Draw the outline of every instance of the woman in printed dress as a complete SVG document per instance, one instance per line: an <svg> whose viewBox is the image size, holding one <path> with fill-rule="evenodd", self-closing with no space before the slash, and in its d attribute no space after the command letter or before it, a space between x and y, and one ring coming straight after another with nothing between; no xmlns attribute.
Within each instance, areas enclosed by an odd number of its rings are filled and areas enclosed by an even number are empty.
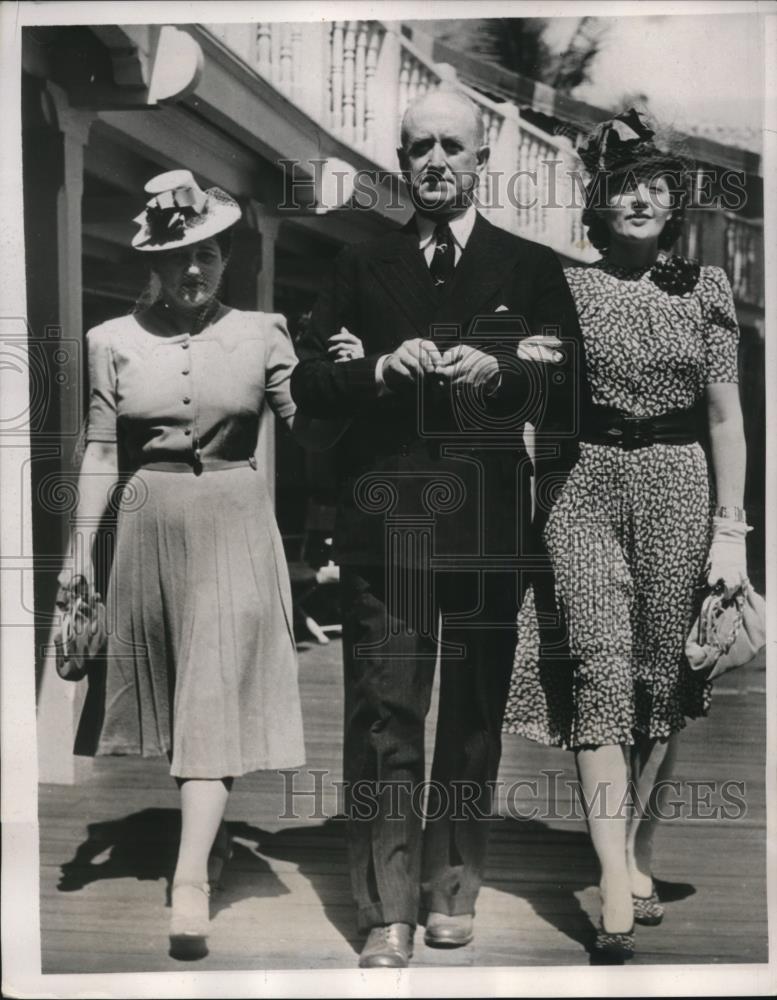
<svg viewBox="0 0 777 1000"><path fill-rule="evenodd" d="M634 953L633 923L658 924L664 914L651 875L655 819L650 811L655 784L670 773L679 733L688 719L708 714L711 685L690 670L683 653L700 585L721 581L731 595L746 577L744 490L745 446L737 382L738 329L731 290L724 271L666 255L681 232L688 174L683 162L660 153L643 118L632 110L600 126L579 152L591 176L584 220L602 259L589 267L567 269L585 343L592 408L584 415L579 458L552 509L543 535L555 579L555 594L548 579L533 586L538 615L529 599L519 615L519 642L504 729L574 751L583 794L590 804L588 826L601 867L602 916L593 951L600 960L619 963ZM550 648L562 632L544 634L536 623L549 621L559 607L565 627L566 654ZM649 813L629 819L623 813L629 780ZM710 465L699 442L707 437Z"/></svg>
<svg viewBox="0 0 777 1000"><path fill-rule="evenodd" d="M282 316L228 309L216 298L229 254L229 229L240 217L239 205L218 187L202 192L189 171L176 170L155 177L145 186L149 199L132 246L148 255L161 292L147 307L89 330L90 408L79 484L80 500L70 550L60 582L67 589L77 568L92 583L91 552L84 552L79 525L92 525L106 513L114 485L121 483L115 552L105 606L109 624L104 719L90 752L170 757L170 772L180 786L182 830L172 889L171 947L176 957L200 957L207 952L209 886L217 880L229 847L223 815L234 777L253 771L299 766L305 759L288 572L261 459L255 457L260 426L268 407L290 426L296 413L288 382L297 360Z"/></svg>

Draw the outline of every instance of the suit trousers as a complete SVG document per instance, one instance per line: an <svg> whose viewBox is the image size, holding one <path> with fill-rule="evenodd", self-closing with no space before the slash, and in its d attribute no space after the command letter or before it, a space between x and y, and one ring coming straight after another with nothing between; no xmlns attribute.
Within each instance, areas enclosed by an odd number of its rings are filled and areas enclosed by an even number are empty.
<svg viewBox="0 0 777 1000"><path fill-rule="evenodd" d="M414 926L422 913L473 914L485 866L489 825L501 752L501 728L516 648L516 619L520 598L518 573L504 570L439 572L412 568L388 571L385 566L350 566L341 569L345 682L344 776L350 869L360 931L382 923L404 922ZM430 783L425 782L424 732L438 657L441 667L439 710Z"/></svg>

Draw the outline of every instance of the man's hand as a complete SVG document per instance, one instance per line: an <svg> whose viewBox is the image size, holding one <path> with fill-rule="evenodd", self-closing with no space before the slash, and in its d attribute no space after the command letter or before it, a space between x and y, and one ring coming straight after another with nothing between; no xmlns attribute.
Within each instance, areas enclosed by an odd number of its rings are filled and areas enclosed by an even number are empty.
<svg viewBox="0 0 777 1000"><path fill-rule="evenodd" d="M442 356L433 341L417 338L404 342L388 356L383 366L382 375L387 388L393 389L412 384L428 373L435 372L442 362Z"/></svg>
<svg viewBox="0 0 777 1000"><path fill-rule="evenodd" d="M487 390L492 389L499 376L499 365L496 358L467 345L458 345L445 352L440 365L436 370L437 377L455 386L469 385Z"/></svg>

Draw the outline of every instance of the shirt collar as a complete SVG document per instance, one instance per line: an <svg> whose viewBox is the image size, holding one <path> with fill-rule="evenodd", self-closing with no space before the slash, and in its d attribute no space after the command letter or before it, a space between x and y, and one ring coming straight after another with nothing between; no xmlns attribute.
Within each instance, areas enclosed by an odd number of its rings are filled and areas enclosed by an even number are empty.
<svg viewBox="0 0 777 1000"><path fill-rule="evenodd" d="M462 251L466 246L476 220L477 213L474 205L470 204L464 213L449 223L454 240ZM433 239L435 228L437 224L435 220L428 217L416 214L415 218L419 236L419 247L423 251Z"/></svg>

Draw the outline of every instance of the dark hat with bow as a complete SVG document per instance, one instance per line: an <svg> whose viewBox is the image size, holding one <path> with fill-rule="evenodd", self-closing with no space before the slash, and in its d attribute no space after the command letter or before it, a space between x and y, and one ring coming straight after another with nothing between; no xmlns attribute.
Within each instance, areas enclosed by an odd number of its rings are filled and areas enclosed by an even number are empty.
<svg viewBox="0 0 777 1000"><path fill-rule="evenodd" d="M586 142L576 150L587 171L593 176L605 172L619 175L631 173L636 174L670 171L683 172L691 165L682 157L659 150L654 141L655 133L641 113L632 108L598 125L590 134Z"/></svg>
<svg viewBox="0 0 777 1000"><path fill-rule="evenodd" d="M241 211L237 202L217 186L204 191L198 185L190 171L184 169L165 172L151 179L145 186L145 192L152 195L142 213L133 220L141 227L132 240L132 246L139 251L162 251L178 248L210 238L228 228L240 219Z"/></svg>

